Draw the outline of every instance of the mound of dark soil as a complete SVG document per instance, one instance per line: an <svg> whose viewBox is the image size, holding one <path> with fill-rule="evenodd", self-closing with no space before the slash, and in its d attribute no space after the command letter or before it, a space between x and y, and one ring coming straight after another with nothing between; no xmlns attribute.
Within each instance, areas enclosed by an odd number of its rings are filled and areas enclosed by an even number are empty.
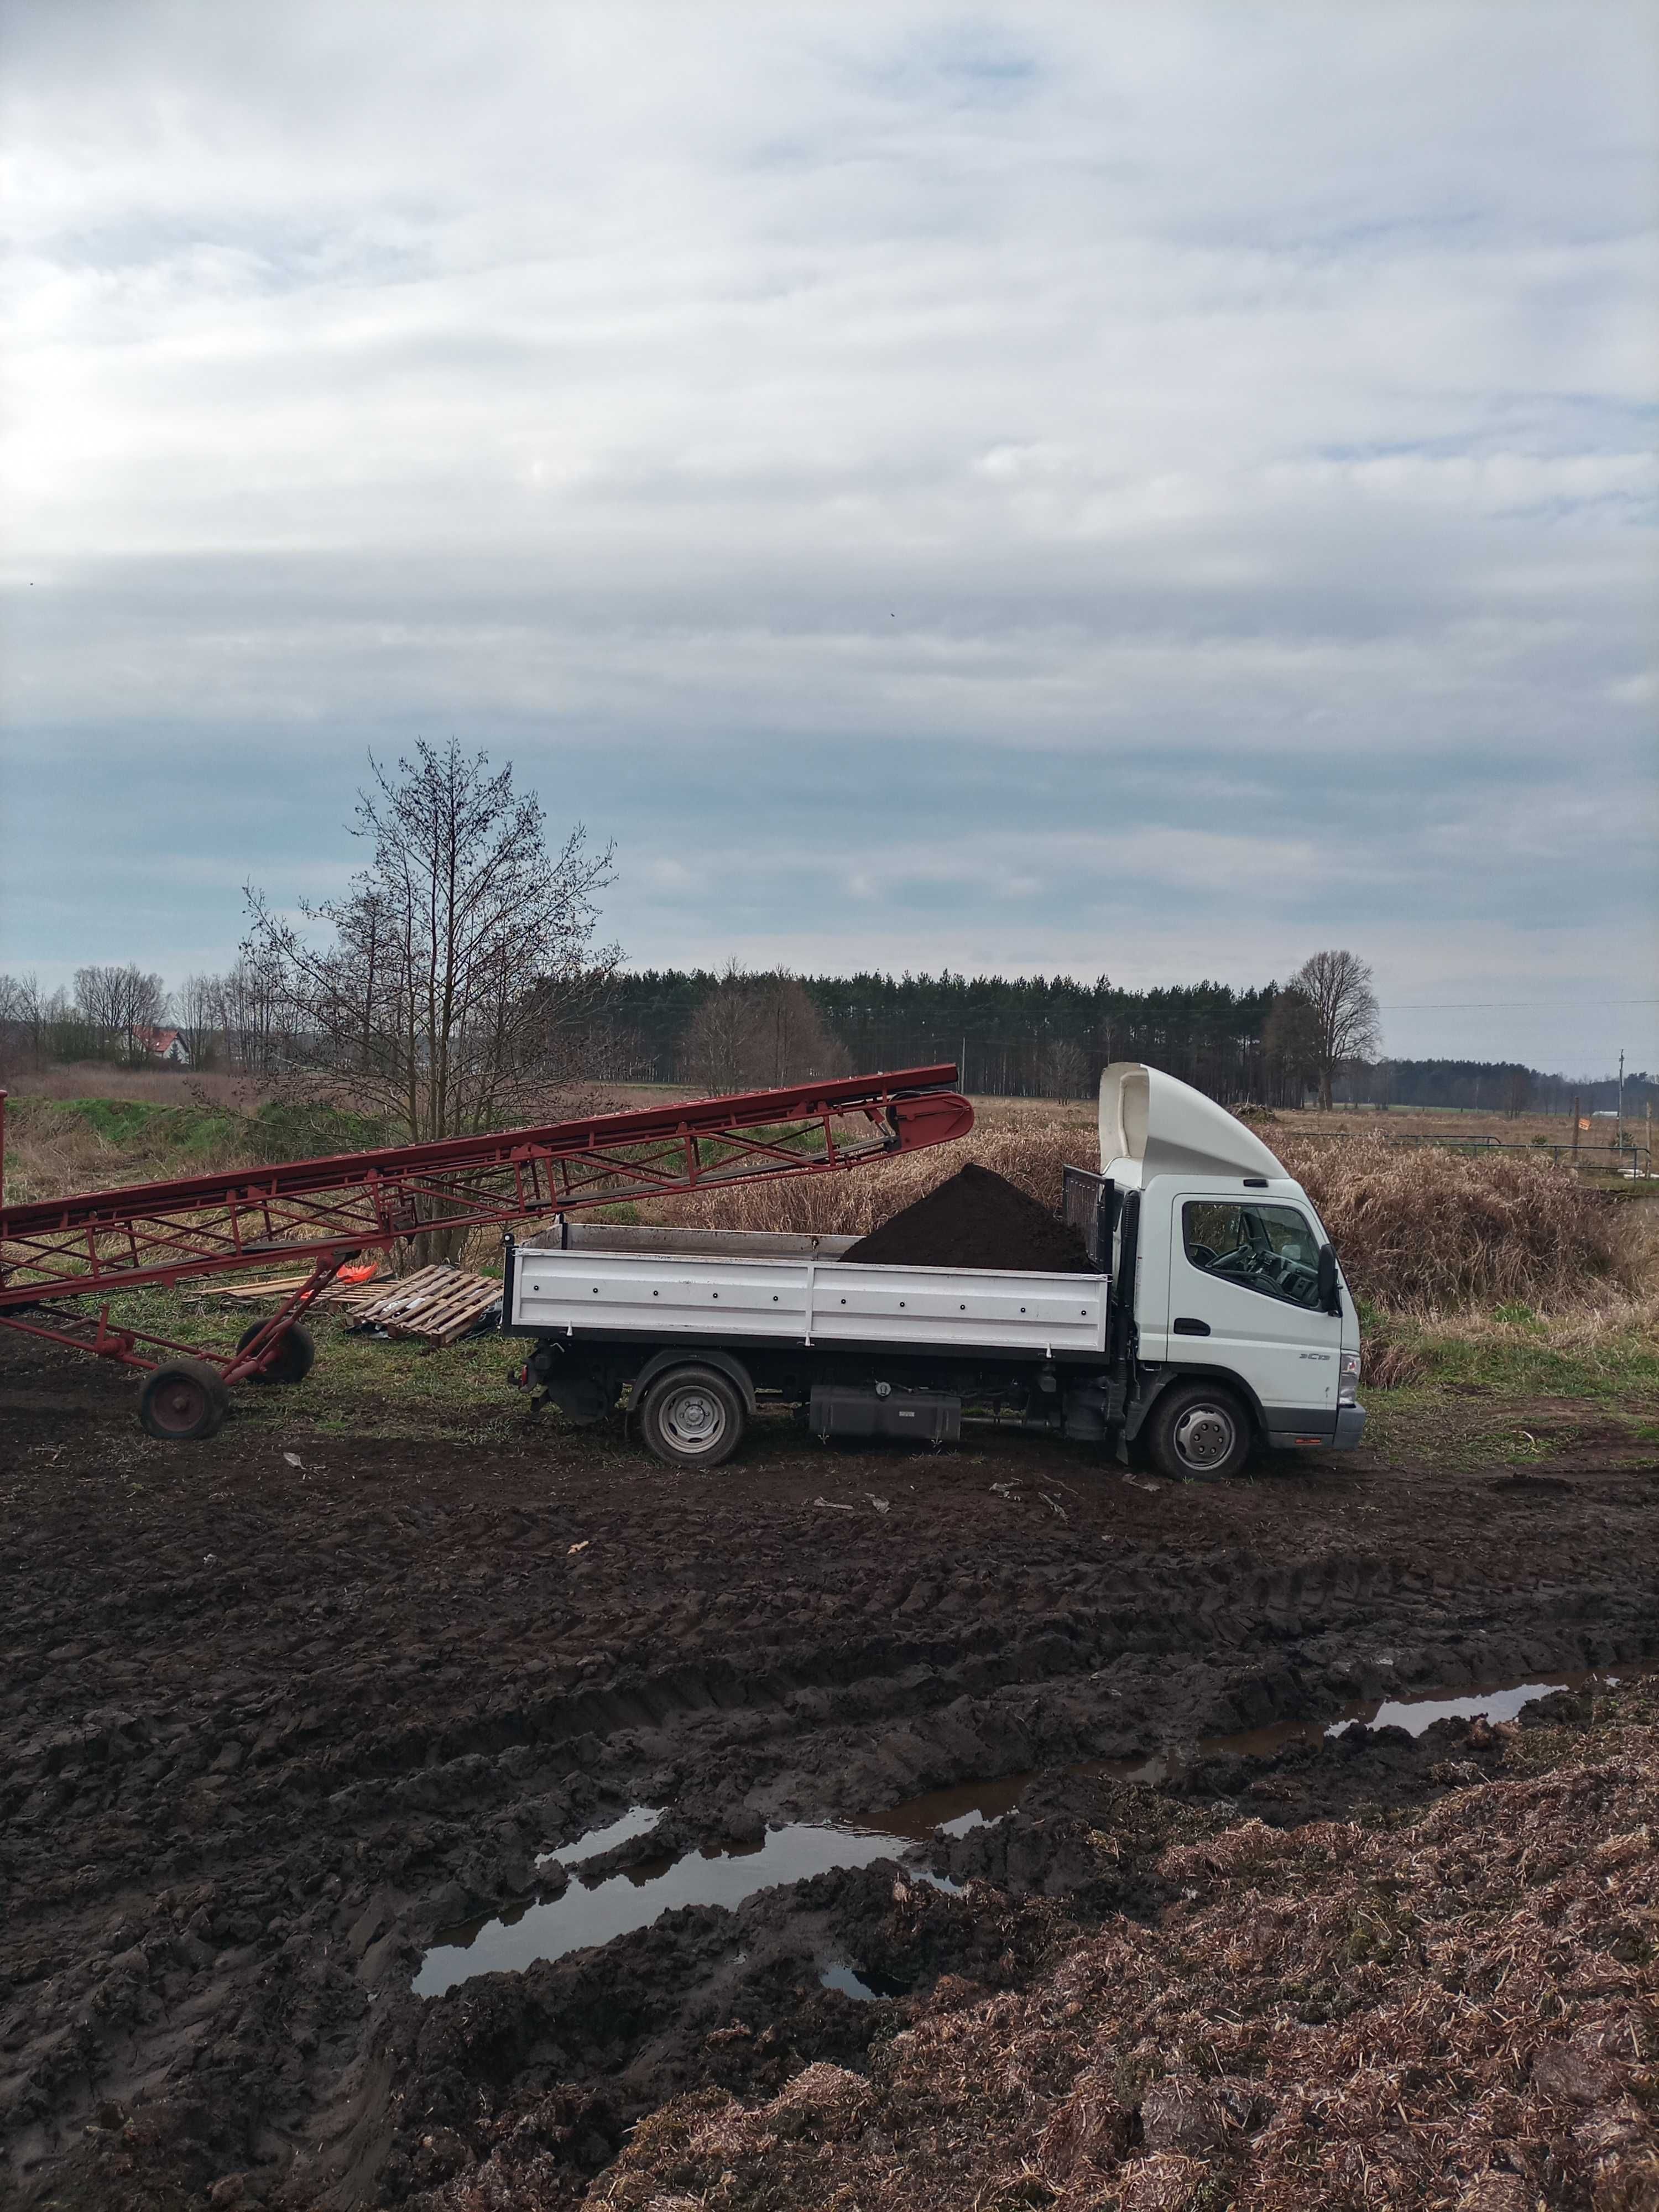
<svg viewBox="0 0 1659 2212"><path fill-rule="evenodd" d="M891 1218L842 1255L843 1261L896 1265L1093 1273L1085 1249L1073 1231L1007 1180L980 1166L971 1164Z"/></svg>

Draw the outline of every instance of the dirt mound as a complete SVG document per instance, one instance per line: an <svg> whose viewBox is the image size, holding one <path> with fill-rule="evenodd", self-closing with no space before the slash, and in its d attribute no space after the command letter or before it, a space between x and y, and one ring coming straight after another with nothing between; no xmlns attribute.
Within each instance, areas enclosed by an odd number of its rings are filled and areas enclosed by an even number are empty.
<svg viewBox="0 0 1659 2212"><path fill-rule="evenodd" d="M1093 1273L1086 1252L1076 1234L1009 1181L972 1164L884 1222L842 1255L843 1261L897 1265Z"/></svg>

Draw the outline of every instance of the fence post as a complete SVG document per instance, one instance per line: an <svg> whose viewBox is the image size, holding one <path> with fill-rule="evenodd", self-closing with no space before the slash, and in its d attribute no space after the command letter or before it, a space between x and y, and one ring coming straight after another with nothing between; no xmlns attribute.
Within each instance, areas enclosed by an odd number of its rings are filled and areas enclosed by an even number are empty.
<svg viewBox="0 0 1659 2212"><path fill-rule="evenodd" d="M1580 1099L1578 1094L1573 1096L1571 1142L1571 1155L1573 1164L1577 1164L1579 1149L1579 1140Z"/></svg>

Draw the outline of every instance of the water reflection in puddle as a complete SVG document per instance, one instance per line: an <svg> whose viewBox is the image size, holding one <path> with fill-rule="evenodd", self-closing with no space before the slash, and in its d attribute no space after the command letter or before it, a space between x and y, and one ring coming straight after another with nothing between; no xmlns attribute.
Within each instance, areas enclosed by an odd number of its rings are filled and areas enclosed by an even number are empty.
<svg viewBox="0 0 1659 2212"><path fill-rule="evenodd" d="M650 1832L661 1819L662 1808L635 1805L607 1826L592 1831L575 1842L537 1856L537 1866L557 1863L568 1868L596 1856L623 1843Z"/></svg>
<svg viewBox="0 0 1659 2212"><path fill-rule="evenodd" d="M895 1856L895 1835L823 1825L793 1823L769 1832L762 1844L709 1846L680 1858L646 1860L586 1887L579 1877L559 1899L526 1905L488 1920L447 1931L447 1938L428 1950L412 1986L416 1995L432 1996L480 1972L516 1969L604 1943L654 1921L665 1911L692 1905L734 1908L759 1890ZM954 1893L960 1885L913 1868L909 1877ZM645 1832L657 1816L653 1814L634 1833Z"/></svg>
<svg viewBox="0 0 1659 2212"><path fill-rule="evenodd" d="M1136 1760L1085 1760L1067 1770L1077 1776L1156 1785L1208 1759L1229 1756L1268 1759L1297 1745L1316 1746L1361 1724L1372 1729L1399 1727L1415 1737L1442 1719L1483 1717L1493 1723L1515 1718L1526 1705L1558 1691L1616 1684L1647 1670L1634 1667L1621 1675L1577 1671L1546 1681L1478 1687L1458 1696L1355 1701L1329 1722L1296 1719L1173 1747ZM999 1820L1018 1806L1041 1770L1028 1770L983 1783L957 1786L919 1796L876 1817L880 1826L913 1840L929 1841L937 1827L955 1837Z"/></svg>
<svg viewBox="0 0 1659 2212"><path fill-rule="evenodd" d="M661 1913L692 1904L734 1907L762 1889L877 1861L942 1831L955 1837L1001 1819L1017 1806L1037 1775L1035 1770L932 1792L900 1802L856 1827L796 1822L769 1831L761 1844L709 1845L679 1858L652 1857L589 1886L579 1873L556 1900L527 1903L451 1929L427 1954L412 1986L417 1996L434 1996L480 1972L515 1969L598 1945L654 1921ZM1200 1760L1227 1755L1267 1759L1297 1744L1316 1745L1358 1724L1401 1727L1415 1736L1443 1718L1513 1719L1527 1704L1555 1692L1619 1682L1646 1669L1632 1668L1620 1675L1576 1671L1547 1681L1480 1686L1454 1697L1358 1700L1329 1722L1290 1721L1177 1747L1134 1761L1090 1761L1071 1769L1075 1774L1156 1785ZM572 1867L653 1830L661 1809L635 1806L611 1825L538 1858ZM822 1985L866 2000L896 1993L876 1978L836 1961L821 1971ZM955 1894L961 1885L912 1866L907 1875Z"/></svg>
<svg viewBox="0 0 1659 2212"><path fill-rule="evenodd" d="M835 1990L859 2002L877 2002L905 1994L905 1986L872 1969L859 1969L839 1961L822 1965L818 1978L822 1988Z"/></svg>

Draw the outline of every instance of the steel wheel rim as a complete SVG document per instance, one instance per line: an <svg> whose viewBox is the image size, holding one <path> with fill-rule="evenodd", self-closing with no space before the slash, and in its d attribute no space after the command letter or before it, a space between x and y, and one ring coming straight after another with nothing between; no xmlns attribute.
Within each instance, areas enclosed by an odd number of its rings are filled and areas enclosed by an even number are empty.
<svg viewBox="0 0 1659 2212"><path fill-rule="evenodd" d="M1225 1462L1234 1449L1237 1431L1233 1420L1225 1409L1214 1404L1193 1407L1176 1421L1174 1431L1175 1451L1183 1464L1207 1473Z"/></svg>
<svg viewBox="0 0 1659 2212"><path fill-rule="evenodd" d="M185 1435L203 1419L210 1408L206 1387L191 1376L173 1376L153 1394L150 1403L153 1416L169 1433Z"/></svg>
<svg viewBox="0 0 1659 2212"><path fill-rule="evenodd" d="M726 1410L715 1395L701 1386L692 1386L674 1393L665 1403L660 1418L663 1431L679 1451L702 1455L717 1448L726 1435L727 1425Z"/></svg>

